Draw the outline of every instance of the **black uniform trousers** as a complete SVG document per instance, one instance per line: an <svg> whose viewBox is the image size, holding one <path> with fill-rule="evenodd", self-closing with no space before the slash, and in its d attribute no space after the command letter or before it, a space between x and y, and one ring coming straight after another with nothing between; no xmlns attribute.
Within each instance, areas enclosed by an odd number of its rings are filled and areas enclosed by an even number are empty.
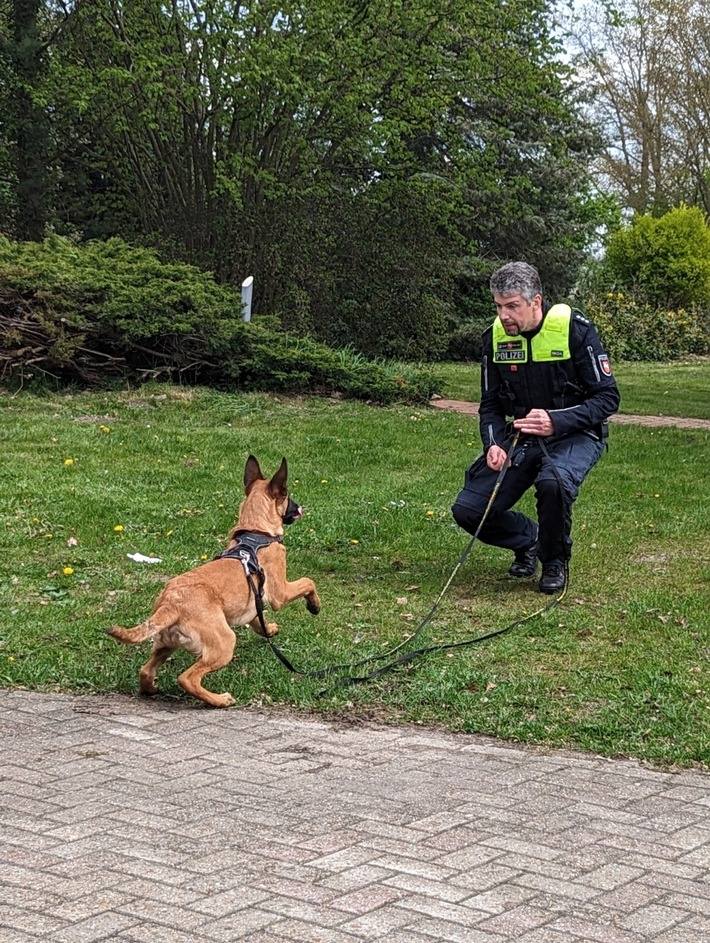
<svg viewBox="0 0 710 943"><path fill-rule="evenodd" d="M478 537L485 543L514 551L524 551L539 539L539 557L543 564L563 562L571 556L571 507L578 494L581 483L602 454L603 444L600 439L582 433L544 441L549 457L543 452L538 437L531 436L519 441L492 507ZM479 526L499 473L488 468L483 455L466 472L465 483L452 508L454 518L459 526L473 535ZM510 510L533 484L536 497L538 525L522 512ZM509 449L509 440L502 447Z"/></svg>

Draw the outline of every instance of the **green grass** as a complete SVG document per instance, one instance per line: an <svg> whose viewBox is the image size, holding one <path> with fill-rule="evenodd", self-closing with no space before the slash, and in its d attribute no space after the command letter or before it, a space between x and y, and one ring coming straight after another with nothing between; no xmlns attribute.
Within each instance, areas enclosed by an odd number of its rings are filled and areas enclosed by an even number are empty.
<svg viewBox="0 0 710 943"><path fill-rule="evenodd" d="M614 363L614 371L621 393L621 412L626 414L674 416L710 419L710 358L695 358L686 361L670 363L648 363L626 362ZM447 398L476 402L480 399L480 372L478 364L447 363L438 366L437 370L444 382L443 395Z"/></svg>
<svg viewBox="0 0 710 943"><path fill-rule="evenodd" d="M221 550L241 499L244 461L251 451L271 474L284 454L289 460L291 490L306 514L287 531L290 576L311 575L324 602L320 617L312 618L300 602L281 611L279 645L298 667L316 668L383 652L407 638L438 596L469 539L453 523L449 510L467 467L480 449L473 419L429 408L374 408L358 403L315 398L290 399L153 386L131 393L0 396L3 555L0 572L0 686L135 695L139 665L147 658L148 646L122 647L102 632L108 624L132 625L146 617L163 581ZM206 682L211 689L230 691L241 705L276 704L340 717L435 725L531 743L580 748L607 755L629 755L667 764L710 764L710 722L708 602L710 507L707 497L710 432L621 426L612 429L610 450L590 476L576 505L571 588L561 606L489 642L429 657L365 685L333 689L321 698L322 682L288 674L259 637L241 628L234 662ZM528 584L506 580L509 554L477 544L417 644L464 640L534 612L547 601ZM187 700L174 679L190 657L180 652L159 676L163 697ZM135 551L162 558L160 565L139 565L126 557Z"/></svg>

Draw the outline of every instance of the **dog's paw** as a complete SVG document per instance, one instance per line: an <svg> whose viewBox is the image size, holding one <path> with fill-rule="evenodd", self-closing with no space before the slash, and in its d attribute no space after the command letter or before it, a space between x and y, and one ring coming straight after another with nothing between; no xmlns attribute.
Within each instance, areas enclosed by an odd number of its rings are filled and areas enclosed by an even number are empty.
<svg viewBox="0 0 710 943"><path fill-rule="evenodd" d="M266 627L267 631L267 637L272 637L278 634L279 630L279 625L276 623L267 623Z"/></svg>
<svg viewBox="0 0 710 943"><path fill-rule="evenodd" d="M320 601L318 600L307 599L306 604L308 612L316 616L320 611Z"/></svg>
<svg viewBox="0 0 710 943"><path fill-rule="evenodd" d="M213 706L223 708L234 706L236 702L235 698L230 693L226 693L219 695L214 695L214 699L212 702Z"/></svg>

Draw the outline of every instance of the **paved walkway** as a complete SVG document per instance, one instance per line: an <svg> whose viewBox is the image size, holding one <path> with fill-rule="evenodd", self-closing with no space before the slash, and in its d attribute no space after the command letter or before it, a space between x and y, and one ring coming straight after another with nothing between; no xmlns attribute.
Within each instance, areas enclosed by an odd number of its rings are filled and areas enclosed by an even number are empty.
<svg viewBox="0 0 710 943"><path fill-rule="evenodd" d="M658 772L633 762L507 746L488 739L409 728L337 725L288 714L209 710L189 702L145 701L137 698L49 695L5 690L0 696L0 943L121 941L127 943L361 943L366 940L387 943L589 943L708 943L710 939L710 774Z"/></svg>
<svg viewBox="0 0 710 943"><path fill-rule="evenodd" d="M663 415L641 415L618 413L610 417L610 422L618 424L632 424L656 427L669 426L680 428L689 428L710 430L710 420L691 418L676 417ZM479 403L466 401L439 398L435 397L430 401L430 405L437 408L454 411L469 415L478 415Z"/></svg>

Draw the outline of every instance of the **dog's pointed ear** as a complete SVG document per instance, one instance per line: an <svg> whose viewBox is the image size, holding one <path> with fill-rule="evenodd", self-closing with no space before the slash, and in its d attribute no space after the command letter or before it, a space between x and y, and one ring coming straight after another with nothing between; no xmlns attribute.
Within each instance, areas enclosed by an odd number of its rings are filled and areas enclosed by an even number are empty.
<svg viewBox="0 0 710 943"><path fill-rule="evenodd" d="M253 455L249 455L246 464L244 474L244 485L245 493L248 495L255 481L262 479L264 477L261 471L258 461Z"/></svg>
<svg viewBox="0 0 710 943"><path fill-rule="evenodd" d="M287 488L286 484L287 480L287 462L285 456L282 460L281 466L272 478L269 485L269 490L273 496L282 495L287 494Z"/></svg>

